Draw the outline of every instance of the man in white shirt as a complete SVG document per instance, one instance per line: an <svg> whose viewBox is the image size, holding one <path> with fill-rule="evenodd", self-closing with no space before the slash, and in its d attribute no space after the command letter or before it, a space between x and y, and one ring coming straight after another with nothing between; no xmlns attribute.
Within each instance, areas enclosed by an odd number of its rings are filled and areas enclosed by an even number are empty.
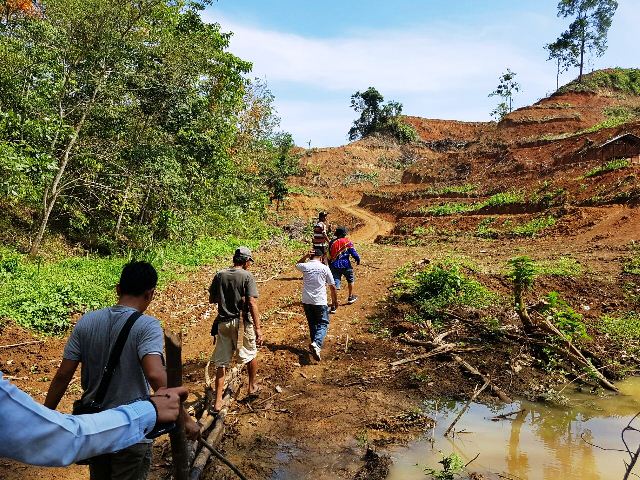
<svg viewBox="0 0 640 480"><path fill-rule="evenodd" d="M296 265L297 269L303 273L303 284L302 301L306 317L308 321L311 341L309 346L311 354L318 362L321 358L321 351L327 332L329 324L329 309L327 303L326 285L330 288L332 300L332 311L336 310L338 305L335 284L332 273L327 265L323 263L323 253L321 249L314 249L300 258Z"/></svg>

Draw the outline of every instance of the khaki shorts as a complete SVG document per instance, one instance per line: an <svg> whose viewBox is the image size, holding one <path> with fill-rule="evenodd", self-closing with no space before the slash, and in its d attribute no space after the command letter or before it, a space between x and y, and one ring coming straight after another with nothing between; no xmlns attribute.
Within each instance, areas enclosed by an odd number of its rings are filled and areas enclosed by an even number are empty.
<svg viewBox="0 0 640 480"><path fill-rule="evenodd" d="M235 353L237 352L239 362L243 364L247 363L254 359L257 355L256 339L253 324L249 323L244 323L244 328L240 332L240 319L234 319L232 320L218 323L218 334L216 337L215 349L213 355L213 360L216 367L228 367ZM242 346L238 345L239 334L242 335Z"/></svg>

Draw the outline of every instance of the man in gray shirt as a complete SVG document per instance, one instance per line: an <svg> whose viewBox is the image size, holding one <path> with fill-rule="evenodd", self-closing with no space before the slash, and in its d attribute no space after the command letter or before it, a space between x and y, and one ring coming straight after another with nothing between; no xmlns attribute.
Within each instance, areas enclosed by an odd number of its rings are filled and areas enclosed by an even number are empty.
<svg viewBox="0 0 640 480"><path fill-rule="evenodd" d="M79 364L81 364L81 383L83 390L82 403L89 403L95 396L111 351L122 328L132 314L136 312L144 312L152 301L157 283L157 273L152 265L142 261L129 263L124 266L117 288L118 303L114 306L86 313L78 322L72 332L65 347L61 364L52 381L44 405L55 410L65 392ZM163 356L163 332L157 319L147 315L141 315L132 326L102 404L103 408L116 407L148 395L150 386L155 390L168 385ZM95 480L143 480L147 477L151 460L151 440L146 440L118 452L94 458L90 464L90 479ZM192 437L196 436L200 428L183 412L187 434Z"/></svg>
<svg viewBox="0 0 640 480"><path fill-rule="evenodd" d="M257 346L263 342L257 299L259 295L254 277L248 270L253 262L252 253L247 247L239 247L234 254L232 267L219 271L215 276L209 289L209 302L218 304L218 314L212 327L211 334L214 338L215 347L213 358L216 368L216 376L215 381L216 397L213 411L218 412L222 407L222 401L226 371L236 351L240 362L247 365L249 380L248 396L257 395L259 388L257 382Z"/></svg>

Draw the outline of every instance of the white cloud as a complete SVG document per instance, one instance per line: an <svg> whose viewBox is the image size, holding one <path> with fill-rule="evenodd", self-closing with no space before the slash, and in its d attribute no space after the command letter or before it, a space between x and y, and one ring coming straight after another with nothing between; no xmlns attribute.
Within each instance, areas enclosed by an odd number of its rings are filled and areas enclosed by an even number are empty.
<svg viewBox="0 0 640 480"><path fill-rule="evenodd" d="M516 71L523 90L517 99L517 106L532 103L555 88L555 72L542 47L560 33L558 19L536 15L522 15L507 24L479 25L475 30L456 25L434 24L422 29L363 31L340 37L316 38L269 30L218 19L224 31L232 31L231 52L254 63L253 74L265 79L276 97L276 106L282 118L282 128L292 133L297 143L303 146L310 138L316 146L342 144L355 113L348 109L350 94L374 85L386 98L403 102L406 113L420 116L466 120L487 120L494 99L487 100L487 94L495 88L498 76L508 67ZM635 1L622 3L611 32L606 65L638 66L638 53L630 48L634 43L636 27L640 22L640 5ZM594 63L599 67L605 64L602 59ZM627 64L616 61L628 58ZM301 92L307 95L300 101Z"/></svg>

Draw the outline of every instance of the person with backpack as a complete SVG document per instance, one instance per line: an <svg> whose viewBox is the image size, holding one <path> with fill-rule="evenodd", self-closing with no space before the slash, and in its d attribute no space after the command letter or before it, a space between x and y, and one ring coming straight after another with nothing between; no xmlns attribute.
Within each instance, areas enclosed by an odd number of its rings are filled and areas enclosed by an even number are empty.
<svg viewBox="0 0 640 480"><path fill-rule="evenodd" d="M323 255L327 255L327 246L330 240L328 236L328 226L326 222L328 213L324 211L320 211L318 217L318 222L314 225L313 229L313 233L312 248L321 250Z"/></svg>
<svg viewBox="0 0 640 480"><path fill-rule="evenodd" d="M116 288L118 301L116 305L87 313L77 322L65 346L62 361L51 383L44 402L45 407L55 410L73 378L77 368L81 363L81 384L83 391L82 397L74 406L74 414L85 414L100 409L107 409L124 405L149 395L149 386L155 391L167 386L167 375L164 364L163 351L163 332L158 319L144 314L154 297L158 276L154 267L146 261L132 261L124 266ZM147 477L151 464L152 440L144 438L137 443L113 453L92 458L89 464L90 480L143 480ZM187 436L193 439L197 438L200 428L183 409L182 411ZM111 353L119 350L117 358Z"/></svg>
<svg viewBox="0 0 640 480"><path fill-rule="evenodd" d="M355 279L353 268L350 261L352 256L358 266L360 263L360 258L352 242L347 236L347 227L341 226L335 229L335 238L329 242L329 266L333 276L336 288L340 289L342 276L344 276L348 285L348 295L347 304L353 304L359 297L353 294L353 286ZM336 313L333 308L330 313Z"/></svg>

